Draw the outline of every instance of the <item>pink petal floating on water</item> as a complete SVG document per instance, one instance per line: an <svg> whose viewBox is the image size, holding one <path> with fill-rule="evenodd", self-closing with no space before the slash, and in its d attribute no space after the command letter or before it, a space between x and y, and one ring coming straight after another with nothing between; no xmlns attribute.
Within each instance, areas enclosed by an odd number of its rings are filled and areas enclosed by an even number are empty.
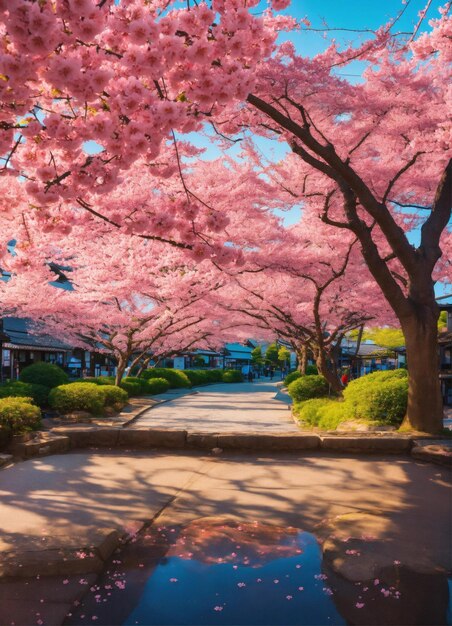
<svg viewBox="0 0 452 626"><path fill-rule="evenodd" d="M237 565L233 565L233 569L237 569L239 567Z"/></svg>
<svg viewBox="0 0 452 626"><path fill-rule="evenodd" d="M364 607L366 605L363 603L359 603L359 602L355 604L356 608L360 609Z"/></svg>
<svg viewBox="0 0 452 626"><path fill-rule="evenodd" d="M218 612L223 610L223 607L218 605L214 607L214 611L217 611Z"/></svg>
<svg viewBox="0 0 452 626"><path fill-rule="evenodd" d="M299 592L300 591L303 591L304 589L304 587L298 587Z"/></svg>
<svg viewBox="0 0 452 626"><path fill-rule="evenodd" d="M170 577L169 582L173 583L178 582L178 579L176 578L171 578Z"/></svg>
<svg viewBox="0 0 452 626"><path fill-rule="evenodd" d="M62 581L62 584L66 585L70 582L68 581L70 580L66 579Z"/></svg>
<svg viewBox="0 0 452 626"><path fill-rule="evenodd" d="M259 578L255 581L259 583L263 581L261 580L263 579Z"/></svg>
<svg viewBox="0 0 452 626"><path fill-rule="evenodd" d="M293 596L292 595L288 595L287 594L286 599L289 600L293 599Z"/></svg>
<svg viewBox="0 0 452 626"><path fill-rule="evenodd" d="M301 566L302 565L298 564L296 566L297 569L301 568Z"/></svg>
<svg viewBox="0 0 452 626"><path fill-rule="evenodd" d="M394 564L396 565L400 565L401 562L398 560L394 560Z"/></svg>
<svg viewBox="0 0 452 626"><path fill-rule="evenodd" d="M246 585L246 583L242 582L240 582L236 585L240 588L245 587Z"/></svg>

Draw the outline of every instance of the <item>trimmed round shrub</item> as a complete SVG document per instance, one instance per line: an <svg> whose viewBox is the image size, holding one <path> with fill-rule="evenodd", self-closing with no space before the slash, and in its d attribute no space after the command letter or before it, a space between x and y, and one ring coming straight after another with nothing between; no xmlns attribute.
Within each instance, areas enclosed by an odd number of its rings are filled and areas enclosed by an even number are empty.
<svg viewBox="0 0 452 626"><path fill-rule="evenodd" d="M142 373L142 377L146 380L153 378L162 378L166 379L169 383L171 388L188 388L192 386L189 379L184 372L185 371L175 369L167 368L153 368L146 370Z"/></svg>
<svg viewBox="0 0 452 626"><path fill-rule="evenodd" d="M408 393L408 375L406 369L376 372L351 381L344 391L345 402L349 408L350 417L377 421L385 424L398 425L402 422L407 407Z"/></svg>
<svg viewBox="0 0 452 626"><path fill-rule="evenodd" d="M126 405L128 400L128 396L127 392L123 389L113 385L101 385L100 390L104 396L104 406L111 406L118 410L122 408Z"/></svg>
<svg viewBox="0 0 452 626"><path fill-rule="evenodd" d="M228 383L232 383L243 382L243 375L241 371L237 370L225 370L223 373L222 378L223 382Z"/></svg>
<svg viewBox="0 0 452 626"><path fill-rule="evenodd" d="M303 376L290 383L288 387L288 392L294 401L295 402L301 402L313 398L318 398L328 394L329 388L327 381L323 376L315 375Z"/></svg>
<svg viewBox="0 0 452 626"><path fill-rule="evenodd" d="M152 395L164 393L170 388L170 384L166 379L162 378L152 378L146 381L146 393Z"/></svg>
<svg viewBox="0 0 452 626"><path fill-rule="evenodd" d="M142 384L132 381L128 381L127 379L123 379L120 384L120 388L126 391L129 397L139 396L144 394L145 392L142 391Z"/></svg>
<svg viewBox="0 0 452 626"><path fill-rule="evenodd" d="M142 378L130 376L129 376L122 378L121 385L126 382L126 384L133 383L138 384L140 390L138 395L144 395L149 392L147 392L147 385L146 381Z"/></svg>
<svg viewBox="0 0 452 626"><path fill-rule="evenodd" d="M298 379L302 376L301 372L298 370L294 370L296 371L291 372L285 377L284 381L284 385L287 387L289 384Z"/></svg>
<svg viewBox="0 0 452 626"><path fill-rule="evenodd" d="M37 384L52 388L68 383L69 379L67 375L59 366L52 364L43 362L39 362L31 365L24 368L20 374L20 381L27 383Z"/></svg>
<svg viewBox="0 0 452 626"><path fill-rule="evenodd" d="M0 385L0 398L13 397L28 397L32 398L34 403L41 407L44 407L48 405L48 398L50 390L48 387L38 384L26 383L19 381L15 381L13 382L7 383Z"/></svg>
<svg viewBox="0 0 452 626"><path fill-rule="evenodd" d="M105 396L101 387L93 383L78 382L74 383L62 385L51 390L49 397L50 406L62 413L68 413L72 411L82 410L87 411L93 414L101 414L105 403Z"/></svg>
<svg viewBox="0 0 452 626"><path fill-rule="evenodd" d="M13 434L25 432L32 430L36 430L40 425L41 421L41 412L39 408L31 403L31 398L18 397L16 398L8 398L0 399L0 425L1 425L11 430Z"/></svg>

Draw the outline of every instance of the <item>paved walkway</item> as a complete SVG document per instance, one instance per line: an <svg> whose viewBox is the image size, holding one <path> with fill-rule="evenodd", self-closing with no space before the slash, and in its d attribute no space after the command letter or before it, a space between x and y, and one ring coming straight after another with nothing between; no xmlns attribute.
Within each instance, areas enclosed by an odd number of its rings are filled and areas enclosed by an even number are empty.
<svg viewBox="0 0 452 626"><path fill-rule="evenodd" d="M395 558L403 563L431 562L433 566L449 571L452 566L449 553L451 504L448 472L444 469L403 458L373 456L369 458L323 457L316 455L266 455L256 459L255 455L225 455L221 457L206 457L198 454L120 453L102 453L90 451L72 453L28 461L0 470L0 553L32 544L47 547L47 537L81 537L88 528L129 526L131 520L149 520L160 514L158 524L186 524L200 517L230 516L241 521L254 521L300 528L317 534L334 532L320 525L351 517L355 527L346 529L347 537L373 536L391 549L389 562L391 566ZM40 623L57 626L95 582L95 576L79 574L71 576L35 576L31 579L0 580L0 624L22 626ZM125 572L122 555L115 563ZM98 613L99 605L87 617ZM392 623L428 623L410 621Z"/></svg>
<svg viewBox="0 0 452 626"><path fill-rule="evenodd" d="M171 400L144 413L128 427L142 428L183 429L191 432L214 433L287 433L300 432L291 417L289 396L276 386L276 382L264 381L257 381L253 383L221 384L198 388L193 394Z"/></svg>

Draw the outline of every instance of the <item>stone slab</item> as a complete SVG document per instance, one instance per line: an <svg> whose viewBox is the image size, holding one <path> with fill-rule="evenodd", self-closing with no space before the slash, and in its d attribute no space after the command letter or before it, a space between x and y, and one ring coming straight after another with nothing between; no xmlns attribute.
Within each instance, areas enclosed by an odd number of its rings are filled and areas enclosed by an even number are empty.
<svg viewBox="0 0 452 626"><path fill-rule="evenodd" d="M84 426L82 427L58 427L52 430L55 433L66 436L68 437L72 448L80 448L93 446L96 447L113 447L117 445L120 429L118 428L108 428Z"/></svg>
<svg viewBox="0 0 452 626"><path fill-rule="evenodd" d="M362 437L351 437L333 436L331 437L321 437L321 449L330 451L341 452L362 453L366 454L373 453L389 453L394 454L409 453L413 442L409 438L399 437L374 437L370 436Z"/></svg>
<svg viewBox="0 0 452 626"><path fill-rule="evenodd" d="M190 433L190 431L187 435L187 447L197 449L211 449L219 447L218 440L219 435L210 433Z"/></svg>
<svg viewBox="0 0 452 626"><path fill-rule="evenodd" d="M317 449L320 445L320 438L316 435L280 434L267 434L258 433L254 434L224 434L218 435L217 444L219 448L230 449L239 449L277 451L288 451L312 449Z"/></svg>
<svg viewBox="0 0 452 626"><path fill-rule="evenodd" d="M181 449L185 447L187 434L185 430L161 430L145 428L142 429L136 428L131 429L125 428L119 431L118 443L120 446L154 448L152 447L165 448Z"/></svg>
<svg viewBox="0 0 452 626"><path fill-rule="evenodd" d="M74 575L101 571L105 562L120 544L121 540L121 534L117 529L100 528L90 532L87 536L69 537L63 535L45 537L46 541L41 543L31 538L25 538L12 550L0 551L0 578L63 575Z"/></svg>
<svg viewBox="0 0 452 626"><path fill-rule="evenodd" d="M61 435L56 435L52 433L44 432L39 432L36 437L27 441L17 441L13 440L7 450L14 456L25 458L29 458L62 452L68 450L70 442L67 436Z"/></svg>

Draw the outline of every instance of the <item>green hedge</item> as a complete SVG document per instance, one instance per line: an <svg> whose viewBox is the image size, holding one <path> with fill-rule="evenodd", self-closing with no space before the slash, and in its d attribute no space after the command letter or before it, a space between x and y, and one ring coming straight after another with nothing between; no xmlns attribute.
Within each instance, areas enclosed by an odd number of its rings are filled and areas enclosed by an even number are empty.
<svg viewBox="0 0 452 626"><path fill-rule="evenodd" d="M190 382L193 386L206 384L210 382L211 380L208 375L207 371L201 370L184 370L184 374L189 378Z"/></svg>
<svg viewBox="0 0 452 626"><path fill-rule="evenodd" d="M38 384L26 383L19 381L12 382L0 385L0 398L13 397L30 397L33 399L34 403L41 407L48 406L48 398L50 390L48 387Z"/></svg>
<svg viewBox="0 0 452 626"><path fill-rule="evenodd" d="M284 385L287 387L289 384L298 379L301 378L302 374L299 370L295 370L295 371L289 373L284 379Z"/></svg>
<svg viewBox="0 0 452 626"><path fill-rule="evenodd" d="M11 431L14 434L35 430L40 426L41 420L41 412L39 408L31 403L32 398L17 397L15 398L8 398L0 399L0 425Z"/></svg>
<svg viewBox="0 0 452 626"><path fill-rule="evenodd" d="M289 373L284 379L284 383L286 387L292 382L302 377L304 375L298 370ZM311 376L318 375L318 368L314 365L308 365L306 369L306 376Z"/></svg>
<svg viewBox="0 0 452 626"><path fill-rule="evenodd" d="M376 372L351 381L344 391L344 399L352 418L375 420L385 424L399 425L402 421L406 411L408 395L408 372L402 368L397 370Z"/></svg>
<svg viewBox="0 0 452 626"><path fill-rule="evenodd" d="M146 370L142 373L142 377L146 380L153 378L162 378L166 379L169 383L171 388L190 388L191 386L190 380L184 372L184 371L175 369L167 368L154 368Z"/></svg>
<svg viewBox="0 0 452 626"><path fill-rule="evenodd" d="M49 402L51 407L63 413L79 410L84 410L94 414L102 414L106 398L101 387L93 383L87 382L66 384L52 389L49 395Z"/></svg>
<svg viewBox="0 0 452 626"><path fill-rule="evenodd" d="M226 383L230 383L243 382L243 375L241 371L235 370L225 370L222 375L222 380Z"/></svg>
<svg viewBox="0 0 452 626"><path fill-rule="evenodd" d="M22 371L19 377L21 382L43 385L49 388L53 388L68 383L69 379L67 375L59 366L43 362L39 362L26 367Z"/></svg>
<svg viewBox="0 0 452 626"><path fill-rule="evenodd" d="M367 375L350 382L344 391L344 401L322 397L303 401L295 400L294 410L300 421L326 430L335 429L343 421L358 420L376 425L400 425L406 412L408 389L408 380L406 370L382 371ZM291 384L289 388L298 383L314 377L304 377Z"/></svg>
<svg viewBox="0 0 452 626"><path fill-rule="evenodd" d="M205 372L207 375L209 382L214 383L223 381L223 370L219 369L214 369L216 370L206 370Z"/></svg>
<svg viewBox="0 0 452 626"><path fill-rule="evenodd" d="M152 395L164 393L170 388L170 384L166 379L162 378L152 378L146 381L146 393Z"/></svg>
<svg viewBox="0 0 452 626"><path fill-rule="evenodd" d="M302 376L289 384L288 389L289 394L295 402L301 402L313 398L317 398L325 396L328 392L329 388L327 381L323 376L315 375L311 375L309 376Z"/></svg>
<svg viewBox="0 0 452 626"><path fill-rule="evenodd" d="M113 385L100 385L99 388L104 396L104 406L111 406L118 410L122 409L126 405L128 400L128 396L127 392L123 389Z"/></svg>

